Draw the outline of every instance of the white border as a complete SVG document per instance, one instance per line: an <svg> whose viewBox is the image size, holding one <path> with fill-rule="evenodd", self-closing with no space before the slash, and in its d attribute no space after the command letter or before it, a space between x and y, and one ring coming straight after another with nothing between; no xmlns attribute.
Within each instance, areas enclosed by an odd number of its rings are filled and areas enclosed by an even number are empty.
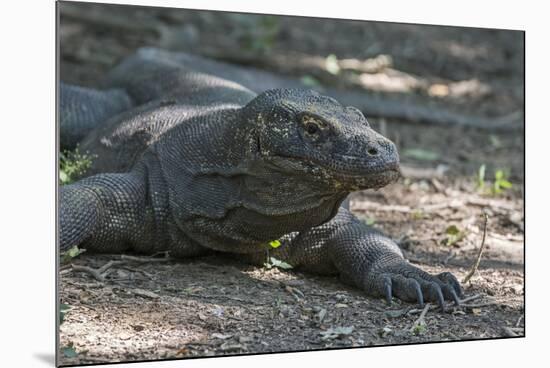
<svg viewBox="0 0 550 368"><path fill-rule="evenodd" d="M117 3L285 14L452 25L523 29L527 31L527 133L527 246L527 338L523 339L360 349L311 353L299 353L117 365L117 367L207 367L226 365L242 368L308 366L390 366L413 367L419 366L472 367L483 365L502 367L516 367L531 361L546 361L544 348L548 346L548 274L542 272L549 269L548 232L543 224L548 217L548 171L548 101L548 42L547 11L533 2L481 1L462 0L453 2L411 0L374 2L345 0L324 3L320 1L301 2L285 0L248 2L243 0L133 1L110 1ZM0 332L3 338L0 360L3 367L22 366L28 367L53 366L48 361L54 352L54 151L54 4L52 0L2 2L2 40L1 87L1 141L0 148L1 172L0 189L2 214L1 229L1 294Z"/></svg>

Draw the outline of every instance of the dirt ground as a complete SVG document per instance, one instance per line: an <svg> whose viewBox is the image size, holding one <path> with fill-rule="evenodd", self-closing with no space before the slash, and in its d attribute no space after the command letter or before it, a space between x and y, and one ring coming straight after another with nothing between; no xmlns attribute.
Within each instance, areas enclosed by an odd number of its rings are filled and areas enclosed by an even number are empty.
<svg viewBox="0 0 550 368"><path fill-rule="evenodd" d="M445 313L429 306L420 323L421 308L395 300L391 306L343 284L337 278L312 275L293 270L258 268L227 257L216 256L176 261L159 258L121 259L121 255L96 255L85 253L72 260L72 265L99 268L115 260L102 281L67 264L60 267L60 302L70 306L60 327L60 361L61 365L351 347L524 336L524 130L503 131L432 125L380 117L368 119L373 126L395 142L401 153L404 176L399 182L377 191L354 192L350 208L368 223L397 239L409 261L430 272L451 271L461 281L474 263L484 232L484 212L487 216L485 249L477 272L464 286L466 302L459 307L449 305ZM323 84L406 101L412 100L470 115L489 117L523 113L523 35L519 32L377 23L327 21L305 18L244 17L232 14L135 8L88 6L73 7L62 3L60 80L96 87L107 70L139 46L152 45L175 50L183 50L263 68ZM332 59L371 61L336 73L328 66ZM497 170L513 185L497 194L488 192L495 184ZM485 164L485 188L479 188L478 171Z"/></svg>

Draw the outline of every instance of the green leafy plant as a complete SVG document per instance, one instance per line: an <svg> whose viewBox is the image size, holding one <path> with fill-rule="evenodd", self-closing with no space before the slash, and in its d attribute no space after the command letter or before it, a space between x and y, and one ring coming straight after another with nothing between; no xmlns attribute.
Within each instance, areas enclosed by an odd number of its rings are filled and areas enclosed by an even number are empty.
<svg viewBox="0 0 550 368"><path fill-rule="evenodd" d="M484 190L486 194L497 195L503 193L504 191L513 187L512 183L508 179L508 175L505 170L501 169L497 169L494 174L494 180L491 184L490 182L490 186L487 190L485 177L486 175L486 167L484 163L478 170L476 181L477 181L477 188L480 190Z"/></svg>
<svg viewBox="0 0 550 368"><path fill-rule="evenodd" d="M419 220L424 218L424 212L420 209L415 209L411 214L411 218L415 220Z"/></svg>
<svg viewBox="0 0 550 368"><path fill-rule="evenodd" d="M269 257L268 262L264 263L264 266L269 269L273 268L274 267L286 270L294 268L291 265L283 261L277 259L273 257Z"/></svg>
<svg viewBox="0 0 550 368"><path fill-rule="evenodd" d="M445 246L450 246L455 244L464 238L466 234L466 232L461 230L455 225L450 225L445 231L446 237L444 241Z"/></svg>
<svg viewBox="0 0 550 368"><path fill-rule="evenodd" d="M270 247L276 249L274 248L278 248L281 244L282 243L278 240L274 240L269 242Z"/></svg>
<svg viewBox="0 0 550 368"><path fill-rule="evenodd" d="M492 189L493 194L499 194L503 192L504 190L512 188L512 184L508 179L508 175L502 170L499 170L495 171L495 179L493 184Z"/></svg>
<svg viewBox="0 0 550 368"><path fill-rule="evenodd" d="M62 324L64 321L65 314L72 308L67 304L60 304L59 313L59 324Z"/></svg>
<svg viewBox="0 0 550 368"><path fill-rule="evenodd" d="M73 151L65 151L60 153L59 162L60 167L59 170L59 179L61 184L63 185L72 183L79 176L85 173L91 166L94 158L92 155L84 154L80 153L77 148Z"/></svg>
<svg viewBox="0 0 550 368"><path fill-rule="evenodd" d="M416 324L411 330L411 332L415 335L421 335L425 333L426 331L426 326L423 324Z"/></svg>
<svg viewBox="0 0 550 368"><path fill-rule="evenodd" d="M61 263L65 264L69 262L74 258L83 253L87 250L78 248L78 246L74 246L62 254Z"/></svg>
<svg viewBox="0 0 550 368"><path fill-rule="evenodd" d="M68 358L73 358L77 357L78 353L75 350L72 342L71 341L68 345L62 348L63 355Z"/></svg>
<svg viewBox="0 0 550 368"><path fill-rule="evenodd" d="M325 62L325 69L331 74L335 75L339 74L340 70L340 66L339 66L337 57L333 54L331 54L326 57Z"/></svg>
<svg viewBox="0 0 550 368"><path fill-rule="evenodd" d="M376 223L376 219L372 217L367 217L365 220L365 224L369 225L370 226L374 225Z"/></svg>

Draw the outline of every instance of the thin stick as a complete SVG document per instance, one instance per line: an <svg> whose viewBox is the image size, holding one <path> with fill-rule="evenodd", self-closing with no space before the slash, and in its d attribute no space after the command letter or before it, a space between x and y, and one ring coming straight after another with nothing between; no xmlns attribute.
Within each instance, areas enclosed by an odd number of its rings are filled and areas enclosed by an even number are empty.
<svg viewBox="0 0 550 368"><path fill-rule="evenodd" d="M475 273L477 271L481 258L484 249L486 237L488 221L488 215L485 211L484 214L484 227L482 240L476 260L469 272L464 278L462 282L464 284L468 282Z"/></svg>
<svg viewBox="0 0 550 368"><path fill-rule="evenodd" d="M503 330L505 336L510 337L517 337L518 335L518 334L508 327L504 327Z"/></svg>
<svg viewBox="0 0 550 368"><path fill-rule="evenodd" d="M461 307L468 308L477 308L489 306L496 305L499 303L495 301L488 301L490 302L468 304L461 304Z"/></svg>
<svg viewBox="0 0 550 368"><path fill-rule="evenodd" d="M144 263L163 262L174 261L174 259L172 258L167 257L163 258L141 257L132 256L128 255L121 255L120 257L122 261L127 261Z"/></svg>
<svg viewBox="0 0 550 368"><path fill-rule="evenodd" d="M468 297L465 298L461 300L460 301L461 304L469 302L480 298L484 296L484 294L478 294Z"/></svg>
<svg viewBox="0 0 550 368"><path fill-rule="evenodd" d="M520 316L517 321L515 325L515 327L518 327L520 325L521 321L523 318L523 316Z"/></svg>
<svg viewBox="0 0 550 368"><path fill-rule="evenodd" d="M425 320L425 316L430 308L430 303L426 303L426 304L419 317L413 324L411 328L409 329L412 331L418 326L424 326L426 325Z"/></svg>
<svg viewBox="0 0 550 368"><path fill-rule="evenodd" d="M97 270L87 266L83 266L77 265L72 264L72 270L87 273L94 277L97 281L104 282L105 280L104 276Z"/></svg>
<svg viewBox="0 0 550 368"><path fill-rule="evenodd" d="M125 263L126 262L120 261L109 261L108 263L100 267L97 271L104 276L103 274L109 269L114 266L117 265Z"/></svg>

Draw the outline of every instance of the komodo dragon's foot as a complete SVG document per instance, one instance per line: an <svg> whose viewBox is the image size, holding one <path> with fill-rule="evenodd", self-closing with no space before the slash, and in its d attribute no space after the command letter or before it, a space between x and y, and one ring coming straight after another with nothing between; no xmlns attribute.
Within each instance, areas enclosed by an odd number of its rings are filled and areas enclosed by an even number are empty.
<svg viewBox="0 0 550 368"><path fill-rule="evenodd" d="M459 297L463 297L463 291L456 277L449 272L444 272L437 275L432 275L412 265L402 258L401 260L396 261L375 267L368 273L364 279L364 289L370 294L381 296L385 297L390 304L393 296L408 302L418 302L422 307L425 301L436 302L445 311L444 301L449 300L454 301L457 306L460 302Z"/></svg>

